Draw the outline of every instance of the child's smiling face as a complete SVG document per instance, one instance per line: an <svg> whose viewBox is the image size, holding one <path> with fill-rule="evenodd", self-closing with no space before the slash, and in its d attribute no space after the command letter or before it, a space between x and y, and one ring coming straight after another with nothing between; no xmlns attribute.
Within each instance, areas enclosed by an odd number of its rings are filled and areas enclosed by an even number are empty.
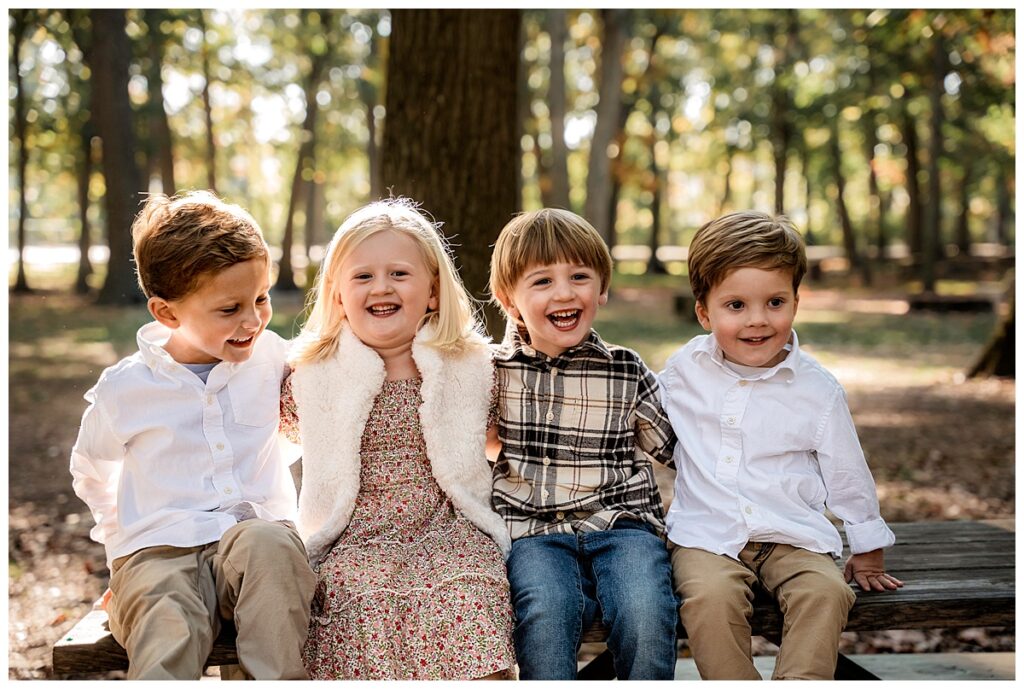
<svg viewBox="0 0 1024 689"><path fill-rule="evenodd" d="M379 351L403 347L411 344L427 312L438 308L437 279L429 268L415 239L395 230L382 230L369 236L352 249L341 263L338 275L338 297L347 320L355 335L366 345Z"/></svg>
<svg viewBox="0 0 1024 689"><path fill-rule="evenodd" d="M713 333L727 360L742 365L754 367L771 367L783 361L788 353L782 348L789 340L798 305L798 295L794 292L792 271L781 269L772 270L753 267L741 267L729 272L724 279L710 290L703 301L696 304L697 317L702 326Z"/></svg>
<svg viewBox="0 0 1024 689"><path fill-rule="evenodd" d="M551 357L557 357L568 349L581 343L589 334L598 307L607 303L607 290L601 291L601 278L595 269L579 264L567 262L558 262L550 264L529 266L516 282L512 294L504 296L503 301L510 315L524 324L529 334L533 348Z"/></svg>
<svg viewBox="0 0 1024 689"><path fill-rule="evenodd" d="M173 330L171 336L164 348L179 363L210 363L221 361L240 363L250 358L256 341L271 319L269 258L255 258L231 266L203 279L197 289L180 300L168 301L153 296L149 301L149 308L156 318Z"/></svg>

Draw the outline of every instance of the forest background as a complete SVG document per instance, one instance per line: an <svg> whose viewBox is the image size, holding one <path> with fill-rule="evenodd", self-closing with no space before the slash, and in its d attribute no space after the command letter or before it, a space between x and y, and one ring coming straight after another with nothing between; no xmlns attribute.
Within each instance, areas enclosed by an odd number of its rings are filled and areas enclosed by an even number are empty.
<svg viewBox="0 0 1024 689"><path fill-rule="evenodd" d="M561 205L584 215L602 232L617 258L612 300L597 326L608 339L637 349L656 371L670 352L695 333L685 276L685 248L697 227L722 212L745 208L787 213L807 239L812 270L803 289L797 327L808 346L844 382L879 488L883 514L889 520L1005 517L1014 515L1015 12L1011 10L624 10L212 10L208 9L62 10L9 10L9 509L10 677L49 677L48 649L106 586L102 549L86 537L92 518L70 490L67 460L87 391L101 370L132 351L135 330L147 317L131 270L129 226L145 193L208 188L253 212L273 248L276 265L274 330L291 337L301 322L302 297L334 228L361 203L393 193L420 200L448 235L467 286L484 301L489 248L503 223L518 210ZM848 651L1013 648L1013 629L848 636ZM488 309L489 328L499 334L500 320ZM670 476L662 476L663 498L671 499Z"/></svg>

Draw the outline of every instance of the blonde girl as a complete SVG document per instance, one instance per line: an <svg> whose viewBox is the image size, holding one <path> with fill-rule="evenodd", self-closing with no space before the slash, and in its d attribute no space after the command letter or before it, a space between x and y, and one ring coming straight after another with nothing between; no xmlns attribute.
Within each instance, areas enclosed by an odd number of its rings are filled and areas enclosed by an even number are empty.
<svg viewBox="0 0 1024 689"><path fill-rule="evenodd" d="M491 476L484 449L493 379L490 351L440 232L407 198L371 203L348 216L333 238L311 294L312 308L289 358L293 369L282 390L282 423L285 431L304 446L298 525L319 581L303 658L312 679L452 679L497 678L515 665L511 636L512 618L504 560L510 545L506 526L490 505Z"/></svg>

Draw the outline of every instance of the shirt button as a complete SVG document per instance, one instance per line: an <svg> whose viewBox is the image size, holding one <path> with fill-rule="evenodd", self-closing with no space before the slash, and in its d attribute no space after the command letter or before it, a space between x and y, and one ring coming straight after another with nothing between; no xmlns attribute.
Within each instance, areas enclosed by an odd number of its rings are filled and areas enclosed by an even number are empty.
<svg viewBox="0 0 1024 689"><path fill-rule="evenodd" d="M748 383L748 381L747 380L743 380L741 379L738 384L742 387L746 386Z"/></svg>
<svg viewBox="0 0 1024 689"><path fill-rule="evenodd" d="M224 444L222 443L217 443L216 445L216 449L219 450L223 450L224 448Z"/></svg>
<svg viewBox="0 0 1024 689"><path fill-rule="evenodd" d="M561 511L557 511L556 514L557 519L562 520L566 517L565 513Z"/></svg>
<svg viewBox="0 0 1024 689"><path fill-rule="evenodd" d="M545 499L549 498L550 493L549 492L548 490L544 490L542 493L542 494Z"/></svg>
<svg viewBox="0 0 1024 689"><path fill-rule="evenodd" d="M212 405L215 398L211 395L207 395L206 398L206 402L208 405Z"/></svg>
<svg viewBox="0 0 1024 689"><path fill-rule="evenodd" d="M557 377L558 373L558 369L556 368L552 368L550 373L552 377Z"/></svg>
<svg viewBox="0 0 1024 689"><path fill-rule="evenodd" d="M751 507L749 506L748 505L745 509L746 514L751 515L753 511Z"/></svg>
<svg viewBox="0 0 1024 689"><path fill-rule="evenodd" d="M224 493L228 495L232 494L233 490L229 487L224 489ZM749 512L749 507L748 510Z"/></svg>
<svg viewBox="0 0 1024 689"><path fill-rule="evenodd" d="M736 421L735 417L728 417L726 421L728 425L734 425Z"/></svg>
<svg viewBox="0 0 1024 689"><path fill-rule="evenodd" d="M554 416L553 412L548 412L545 417L546 420L549 421L553 420Z"/></svg>
<svg viewBox="0 0 1024 689"><path fill-rule="evenodd" d="M731 456L726 456L724 459L725 463L730 464L728 463L732 463L733 459L733 457Z"/></svg>
<svg viewBox="0 0 1024 689"><path fill-rule="evenodd" d="M544 457L543 462L544 465L546 466L551 464L551 461L549 457Z"/></svg>

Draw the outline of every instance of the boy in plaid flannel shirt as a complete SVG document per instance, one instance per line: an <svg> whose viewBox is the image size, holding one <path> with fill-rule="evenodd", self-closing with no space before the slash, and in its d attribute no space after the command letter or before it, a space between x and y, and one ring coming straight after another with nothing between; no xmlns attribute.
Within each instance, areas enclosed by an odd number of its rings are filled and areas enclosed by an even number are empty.
<svg viewBox="0 0 1024 689"><path fill-rule="evenodd" d="M560 209L545 209L517 216L503 228L492 255L490 289L510 320L506 338L495 355L497 423L491 432L491 449L501 446L494 469L493 506L508 524L513 542L507 568L516 616L514 637L521 679L575 679L581 631L598 618L609 628L608 642L618 679L673 679L676 651L676 605L666 547L663 509L650 458L670 465L676 437L661 405L657 379L634 351L604 343L591 326L599 306L607 303L612 257L597 231L581 217Z"/></svg>

